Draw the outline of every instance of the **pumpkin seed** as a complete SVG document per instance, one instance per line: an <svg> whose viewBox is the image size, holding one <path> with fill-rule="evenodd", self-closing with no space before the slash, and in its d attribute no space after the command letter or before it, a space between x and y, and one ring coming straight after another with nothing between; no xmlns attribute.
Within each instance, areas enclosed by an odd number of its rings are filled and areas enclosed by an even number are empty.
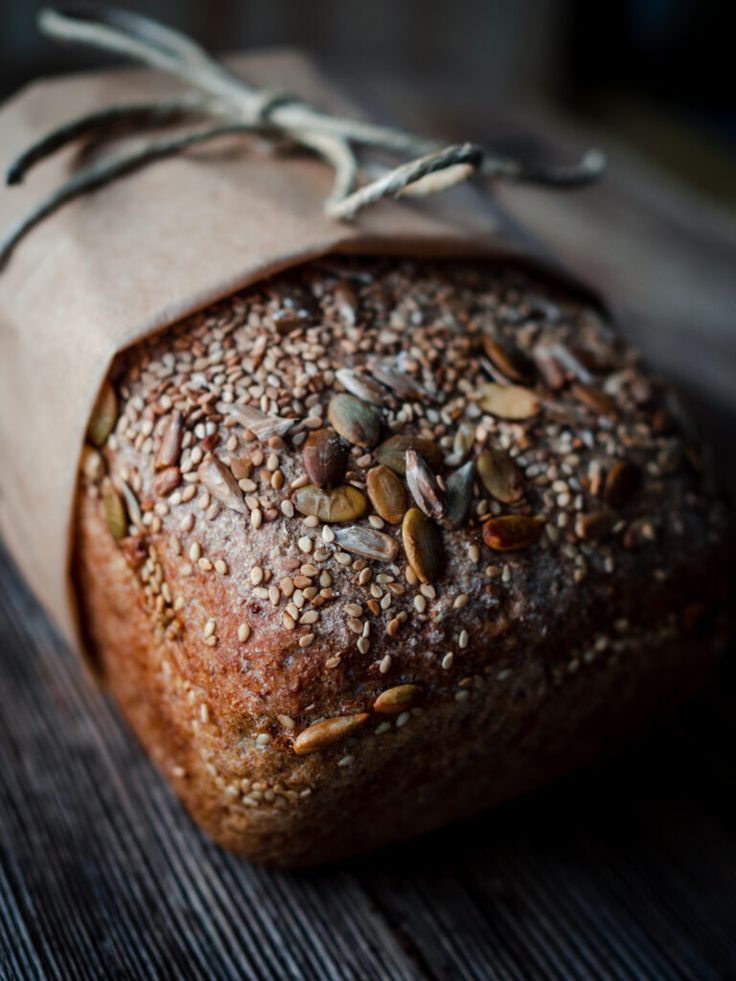
<svg viewBox="0 0 736 981"><path fill-rule="evenodd" d="M413 400L427 400L430 395L410 377L397 369L379 362L373 362L370 366L371 375L402 399Z"/></svg>
<svg viewBox="0 0 736 981"><path fill-rule="evenodd" d="M351 444L367 448L371 448L377 444L380 435L381 417L376 408L368 403L350 394L337 394L331 400L328 407L328 418L334 429Z"/></svg>
<svg viewBox="0 0 736 981"><path fill-rule="evenodd" d="M611 468L607 475L604 487L603 496L605 501L614 507L620 507L628 502L634 495L638 489L641 481L641 471L637 465L628 461L616 461Z"/></svg>
<svg viewBox="0 0 736 981"><path fill-rule="evenodd" d="M344 479L349 459L349 450L347 445L336 433L326 429L321 429L310 434L303 447L303 458L304 468L311 481L318 486L324 488L332 487L340 483Z"/></svg>
<svg viewBox="0 0 736 981"><path fill-rule="evenodd" d="M524 481L522 472L507 453L496 449L488 449L479 455L477 463L478 472L485 488L490 495L502 503L512 503L518 501L524 494Z"/></svg>
<svg viewBox="0 0 736 981"><path fill-rule="evenodd" d="M156 467L161 470L178 464L184 428L182 412L175 411L170 417L163 434L158 454L156 460Z"/></svg>
<svg viewBox="0 0 736 981"><path fill-rule="evenodd" d="M98 395L88 424L87 437L94 445L99 447L103 446L114 427L117 420L118 411L116 394L109 381L105 381Z"/></svg>
<svg viewBox="0 0 736 981"><path fill-rule="evenodd" d="M436 443L419 437L396 435L381 443L376 452L376 457L379 463L389 468L401 476L406 476L406 451L412 449L422 455L432 469L437 470L442 466L443 460L442 451Z"/></svg>
<svg viewBox="0 0 736 981"><path fill-rule="evenodd" d="M433 521L417 508L410 508L405 514L402 524L402 541L409 565L421 582L426 583L437 580L441 575L444 568L444 553L440 531Z"/></svg>
<svg viewBox="0 0 736 981"><path fill-rule="evenodd" d="M380 406L384 403L384 391L378 383L368 376L349 369L344 368L336 371L336 378L349 393L367 402Z"/></svg>
<svg viewBox="0 0 736 981"><path fill-rule="evenodd" d="M613 417L617 415L617 407L613 398L603 391L590 385L580 383L576 383L571 386L570 392L575 398L598 416L602 416Z"/></svg>
<svg viewBox="0 0 736 981"><path fill-rule="evenodd" d="M496 551L506 551L522 549L538 543L545 523L538 518L520 515L507 515L491 519L483 525L483 539L485 544Z"/></svg>
<svg viewBox="0 0 736 981"><path fill-rule="evenodd" d="M395 714L407 709L416 702L421 690L417 684L402 684L383 691L376 699L373 705L374 711L380 714Z"/></svg>
<svg viewBox="0 0 736 981"><path fill-rule="evenodd" d="M520 420L530 418L537 414L540 408L540 402L534 392L527 388L515 385L504 386L490 381L481 387L481 394L480 405L483 410L499 418L510 420Z"/></svg>
<svg viewBox="0 0 736 981"><path fill-rule="evenodd" d="M596 540L604 538L611 533L618 520L618 516L614 511L607 509L602 509L587 513L582 513L577 516L575 528L577 535L584 540Z"/></svg>
<svg viewBox="0 0 736 981"><path fill-rule="evenodd" d="M205 459L199 467L197 472L200 481L209 493L223 504L235 511L244 514L248 511L240 488L232 472L219 458L212 456Z"/></svg>
<svg viewBox="0 0 736 981"><path fill-rule="evenodd" d="M128 523L126 509L123 501L111 481L107 478L102 482L101 493L105 520L114 540L119 543L126 535Z"/></svg>
<svg viewBox="0 0 736 981"><path fill-rule="evenodd" d="M445 523L452 529L460 527L466 519L472 502L475 463L471 460L450 475L446 481L447 491L445 518Z"/></svg>
<svg viewBox="0 0 736 981"><path fill-rule="evenodd" d="M294 741L293 746L294 751L298 756L320 751L338 741L344 738L364 725L369 719L369 713L360 713L352 715L339 716L323 720L310 726L299 734Z"/></svg>
<svg viewBox="0 0 736 981"><path fill-rule="evenodd" d="M507 342L503 342L487 334L482 337L482 344L485 354L498 371L511 382L518 382L522 384L533 384L535 374L532 362L516 347Z"/></svg>
<svg viewBox="0 0 736 981"><path fill-rule="evenodd" d="M366 497L361 491L350 485L344 485L328 490L309 484L296 490L293 496L293 504L303 515L313 515L326 523L342 523L357 520L365 514L368 504Z"/></svg>
<svg viewBox="0 0 736 981"><path fill-rule="evenodd" d="M340 547L346 551L368 559L380 561L393 561L398 553L399 547L397 542L387 534L367 526L356 525L351 527L335 529L335 538Z"/></svg>
<svg viewBox="0 0 736 981"><path fill-rule="evenodd" d="M380 465L368 471L366 480L368 497L375 510L382 519L394 525L401 523L406 510L406 493L403 484L400 479L392 470L385 466Z"/></svg>
<svg viewBox="0 0 736 981"><path fill-rule="evenodd" d="M283 418L278 416L266 415L252 406L232 405L227 405L225 409L247 430L251 432L258 440L266 440L274 436L284 436L292 427L297 420Z"/></svg>
<svg viewBox="0 0 736 981"><path fill-rule="evenodd" d="M405 462L406 478L409 489L417 505L428 516L439 520L443 516L445 509L445 495L440 487L434 474L422 456L413 449L407 449Z"/></svg>

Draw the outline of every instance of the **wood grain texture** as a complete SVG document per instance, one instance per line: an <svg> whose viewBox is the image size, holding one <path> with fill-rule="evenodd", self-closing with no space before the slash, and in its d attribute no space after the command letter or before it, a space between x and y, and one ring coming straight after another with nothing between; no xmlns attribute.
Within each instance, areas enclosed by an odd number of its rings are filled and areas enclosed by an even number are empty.
<svg viewBox="0 0 736 981"><path fill-rule="evenodd" d="M389 979L736 979L736 776L732 759L736 733L736 672L727 663L707 694L668 725L597 770L442 832L340 866L301 873L276 873L252 867L205 841L173 798L104 694L97 690L41 612L4 554L0 554L0 980L38 978ZM569 222L560 250L569 263L581 258L600 287L614 290L638 338L694 392L701 419L724 452L732 446L734 401L724 400L724 379L736 377L735 282L736 223L719 220L627 158L608 187L549 203L535 192L517 193L519 206L547 232L564 206ZM543 144L568 149L573 141L559 122L541 114L527 120ZM656 256L667 276L646 278L642 256ZM599 234L603 226L616 229L605 241ZM448 129L437 119L423 129Z"/></svg>

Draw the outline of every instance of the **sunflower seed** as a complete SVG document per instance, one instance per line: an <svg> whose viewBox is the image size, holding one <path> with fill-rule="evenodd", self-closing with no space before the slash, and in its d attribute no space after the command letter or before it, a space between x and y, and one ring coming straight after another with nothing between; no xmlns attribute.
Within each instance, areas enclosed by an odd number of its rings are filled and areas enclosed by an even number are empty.
<svg viewBox="0 0 736 981"><path fill-rule="evenodd" d="M122 499L109 479L105 479L102 484L101 491L104 515L107 525L114 539L117 543L126 536L128 523L126 509Z"/></svg>
<svg viewBox="0 0 736 981"><path fill-rule="evenodd" d="M628 461L616 461L608 472L604 486L603 495L605 502L615 507L620 507L628 502L634 495L638 489L641 481L641 471L637 465Z"/></svg>
<svg viewBox="0 0 736 981"><path fill-rule="evenodd" d="M314 485L308 484L296 490L293 496L293 502L299 512L306 515L314 515L322 521L328 523L342 523L356 520L365 514L368 504L366 497L361 491L350 485L345 485L329 490L322 489Z"/></svg>
<svg viewBox="0 0 736 981"><path fill-rule="evenodd" d="M424 583L436 580L441 576L444 566L444 555L440 531L433 521L417 508L410 508L404 517L402 524L402 541L409 565L420 581Z"/></svg>
<svg viewBox="0 0 736 981"><path fill-rule="evenodd" d="M380 435L381 419L380 414L376 408L368 403L350 394L338 394L331 399L328 408L328 418L334 429L351 444L371 449L377 443Z"/></svg>
<svg viewBox="0 0 736 981"><path fill-rule="evenodd" d="M576 535L585 540L598 540L604 538L612 532L618 520L618 515L613 511L606 508L591 512L578 514L575 525Z"/></svg>
<svg viewBox="0 0 736 981"><path fill-rule="evenodd" d="M351 326L356 323L359 306L359 299L357 291L352 283L347 280L340 280L334 285L333 294L338 311L344 320Z"/></svg>
<svg viewBox="0 0 736 981"><path fill-rule="evenodd" d="M415 400L425 400L429 399L428 393L404 373L388 365L373 361L370 366L371 375L402 399Z"/></svg>
<svg viewBox="0 0 736 981"><path fill-rule="evenodd" d="M283 418L278 416L266 415L258 410L251 406L233 405L227 404L225 408L245 429L251 432L258 440L266 440L274 436L284 436L292 427L297 420Z"/></svg>
<svg viewBox="0 0 736 981"><path fill-rule="evenodd" d="M564 371L557 360L551 347L549 344L541 343L535 346L532 353L538 371L547 386L554 391L558 391L564 387L566 380Z"/></svg>
<svg viewBox="0 0 736 981"><path fill-rule="evenodd" d="M418 507L428 516L439 520L443 516L445 509L445 495L440 487L434 474L422 456L413 449L407 449L405 459L406 478L409 489Z"/></svg>
<svg viewBox="0 0 736 981"><path fill-rule="evenodd" d="M200 482L211 495L225 505L235 511L244 514L248 511L240 488L231 470L217 457L212 456L205 459L199 467L197 472Z"/></svg>
<svg viewBox="0 0 736 981"><path fill-rule="evenodd" d="M303 451L303 458L304 468L311 481L319 487L326 488L337 485L344 479L349 458L349 450L347 445L336 433L326 429L322 429L311 433L304 444Z"/></svg>
<svg viewBox="0 0 736 981"><path fill-rule="evenodd" d="M412 449L421 454L433 470L437 470L442 466L443 460L442 451L435 442L417 437L396 435L386 440L376 449L376 457L379 463L389 468L401 476L406 476L406 451Z"/></svg>
<svg viewBox="0 0 736 981"><path fill-rule="evenodd" d="M82 449L81 464L81 469L86 478L91 481L95 481L99 480L103 473L105 468L103 457L100 453L89 445L85 444Z"/></svg>
<svg viewBox="0 0 736 981"><path fill-rule="evenodd" d="M143 528L143 518L138 499L128 484L124 481L120 479L119 484L120 495L122 495L130 522L139 528Z"/></svg>
<svg viewBox="0 0 736 981"><path fill-rule="evenodd" d="M592 378L587 368L570 348L559 342L552 345L552 351L557 360L567 373L585 384L592 382Z"/></svg>
<svg viewBox="0 0 736 981"><path fill-rule="evenodd" d="M606 393L590 385L580 383L572 384L570 391L575 398L598 416L602 416L613 417L617 415L617 409L615 401Z"/></svg>
<svg viewBox="0 0 736 981"><path fill-rule="evenodd" d="M483 527L483 539L485 544L496 551L507 551L525 548L538 542L543 531L544 523L537 518L520 515L508 515L491 519Z"/></svg>
<svg viewBox="0 0 736 981"><path fill-rule="evenodd" d="M109 381L105 381L98 395L88 424L87 437L94 445L99 447L103 446L114 427L117 420L118 411L116 394Z"/></svg>
<svg viewBox="0 0 736 981"><path fill-rule="evenodd" d="M472 503L475 463L471 460L448 476L446 483L447 487L447 494L445 518L445 523L452 529L458 528L464 523Z"/></svg>
<svg viewBox="0 0 736 981"><path fill-rule="evenodd" d="M336 371L336 379L342 384L346 391L362 400L378 406L384 405L385 393L381 386L371 378L365 375L349 369L344 368Z"/></svg>
<svg viewBox="0 0 736 981"><path fill-rule="evenodd" d="M393 561L398 553L399 547L397 542L387 534L366 526L356 525L345 528L337 528L335 534L337 543L347 552L372 560L383 561Z"/></svg>
<svg viewBox="0 0 736 981"><path fill-rule="evenodd" d="M509 381L524 384L533 384L535 374L532 362L516 347L507 342L503 342L489 335L484 335L482 339L482 345L486 355L498 371Z"/></svg>
<svg viewBox="0 0 736 981"><path fill-rule="evenodd" d="M478 457L477 468L483 484L488 493L497 500L503 503L512 503L518 501L524 494L524 484L522 472L509 455L500 450L488 449Z"/></svg>
<svg viewBox="0 0 736 981"><path fill-rule="evenodd" d="M481 387L480 405L483 410L502 419L513 420L519 420L532 417L537 414L540 408L540 403L534 392L527 388L515 385L504 386L490 381Z"/></svg>
<svg viewBox="0 0 736 981"><path fill-rule="evenodd" d="M353 715L339 716L323 720L310 726L299 734L294 741L293 746L294 752L298 755L304 755L319 751L344 738L364 725L369 719L369 713L359 713Z"/></svg>
<svg viewBox="0 0 736 981"><path fill-rule="evenodd" d="M416 702L421 690L417 684L402 684L383 691L376 699L372 706L375 712L381 714L395 714L407 709Z"/></svg>
<svg viewBox="0 0 736 981"><path fill-rule="evenodd" d="M161 470L178 464L183 434L183 417L181 412L175 411L170 417L164 431L156 461L156 467Z"/></svg>
<svg viewBox="0 0 736 981"><path fill-rule="evenodd" d="M166 496L179 486L181 482L181 472L179 468L175 466L171 466L161 471L154 482L154 489L157 495L162 496Z"/></svg>
<svg viewBox="0 0 736 981"><path fill-rule="evenodd" d="M406 494L403 484L398 476L391 470L384 466L380 465L368 471L366 480L368 496L372 505L380 517L391 524L400 524L406 511Z"/></svg>
<svg viewBox="0 0 736 981"><path fill-rule="evenodd" d="M456 430L453 439L452 454L446 460L447 466L456 466L463 462L474 445L475 439L475 427L467 422L462 422Z"/></svg>

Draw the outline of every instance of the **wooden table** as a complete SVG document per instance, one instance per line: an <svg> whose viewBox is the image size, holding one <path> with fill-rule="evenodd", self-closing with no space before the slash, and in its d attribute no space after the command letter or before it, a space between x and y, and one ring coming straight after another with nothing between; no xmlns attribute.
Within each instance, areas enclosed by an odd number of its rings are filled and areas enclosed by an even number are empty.
<svg viewBox="0 0 736 981"><path fill-rule="evenodd" d="M598 769L435 835L338 866L294 875L260 870L219 850L200 835L166 788L106 697L93 686L0 553L0 978L433 978L736 978L736 835L734 827L734 670L725 665L710 690L678 718ZM576 195L553 196L530 190L503 192L519 213L569 261L616 299L624 324L656 363L679 378L733 478L733 381L736 376L736 224L610 143L612 174L602 187ZM510 142L520 139L569 151L582 143L563 121L537 109L499 127ZM412 107L407 97L402 115L411 122Z"/></svg>

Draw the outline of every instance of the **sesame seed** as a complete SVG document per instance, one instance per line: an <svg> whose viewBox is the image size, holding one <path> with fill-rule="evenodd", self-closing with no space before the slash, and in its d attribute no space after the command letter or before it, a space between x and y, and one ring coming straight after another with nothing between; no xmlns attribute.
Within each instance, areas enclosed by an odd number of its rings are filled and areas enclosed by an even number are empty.
<svg viewBox="0 0 736 981"><path fill-rule="evenodd" d="M467 630L463 629L458 636L458 646L462 649L466 649L468 645L468 634Z"/></svg>
<svg viewBox="0 0 736 981"><path fill-rule="evenodd" d="M245 643L249 638L251 634L251 626L247 623L244 622L239 624L238 629L238 638L240 642Z"/></svg>

